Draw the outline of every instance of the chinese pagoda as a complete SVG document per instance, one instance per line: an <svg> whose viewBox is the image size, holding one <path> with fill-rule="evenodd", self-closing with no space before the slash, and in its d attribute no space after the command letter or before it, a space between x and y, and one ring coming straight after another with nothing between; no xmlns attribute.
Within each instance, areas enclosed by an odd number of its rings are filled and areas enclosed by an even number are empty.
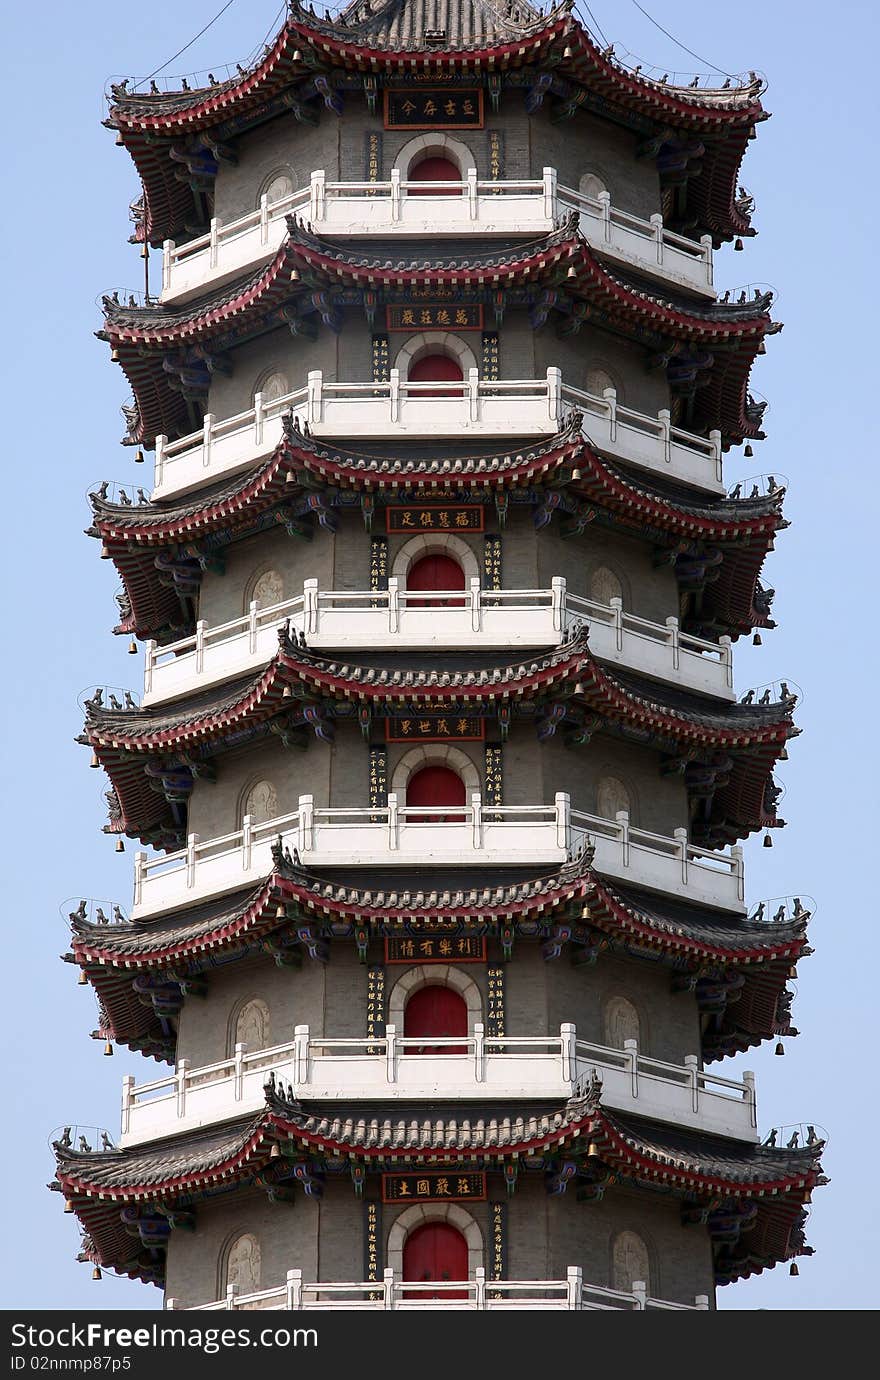
<svg viewBox="0 0 880 1380"><path fill-rule="evenodd" d="M72 915L71 961L97 996L100 1039L161 1063L123 1079L121 1134L91 1139L68 1127L56 1142L56 1188L84 1231L81 1258L94 1268L160 1285L168 1308L713 1309L717 1287L811 1252L803 1234L823 1142L812 1127L759 1131L754 1076L726 1077L727 1056L793 1035L790 981L808 948L808 911L797 897L749 903L741 841L780 828L774 769L794 735L795 694L784 682L737 695L731 644L774 626L761 564L783 527L784 489L771 474L727 485L724 456L761 441L763 405L749 393L750 368L777 330L768 293L715 291L713 251L755 234L739 164L765 113L760 80L679 86L624 67L563 3L546 12L519 0L356 0L331 18L291 0L283 27L252 66L170 90L114 84L106 123L133 160L144 190L133 210L140 254L161 257L161 292L105 297L101 338L133 395L124 412L133 464L154 456L153 485L97 487L89 532L121 578L119 633L145 655L143 694L98 689L86 702L82 742L109 779L109 835L135 842L133 906L82 903Z"/></svg>

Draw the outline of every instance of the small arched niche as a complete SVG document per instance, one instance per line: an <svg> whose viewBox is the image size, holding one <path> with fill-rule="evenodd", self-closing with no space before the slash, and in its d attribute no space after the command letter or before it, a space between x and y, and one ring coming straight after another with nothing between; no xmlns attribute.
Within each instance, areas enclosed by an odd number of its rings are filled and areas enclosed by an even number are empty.
<svg viewBox="0 0 880 1380"><path fill-rule="evenodd" d="M606 565L599 565L591 572L589 584L590 599L609 607L612 598L623 599L623 590L621 581L617 574Z"/></svg>
<svg viewBox="0 0 880 1380"><path fill-rule="evenodd" d="M244 1044L249 1052L270 1047L271 1041L269 1009L263 1000L255 997L245 1000L240 1006L235 1017L233 1047L237 1044Z"/></svg>
<svg viewBox="0 0 880 1380"><path fill-rule="evenodd" d="M282 370L273 370L267 372L260 377L254 390L255 394L260 393L264 406L287 396L291 390L287 375Z"/></svg>
<svg viewBox="0 0 880 1380"><path fill-rule="evenodd" d="M241 814L245 816L250 816L253 824L261 824L277 818L280 814L277 791L273 783L268 780L262 779L253 783L247 790L243 798Z"/></svg>
<svg viewBox="0 0 880 1380"><path fill-rule="evenodd" d="M275 204L292 195L297 188L297 180L293 170L288 167L280 167L273 170L263 182L257 200L257 206L259 206L263 195L266 195L270 208Z"/></svg>
<svg viewBox="0 0 880 1380"><path fill-rule="evenodd" d="M599 195L608 190L603 178L594 172L585 172L580 176L579 183L579 190L582 195L593 200L598 199Z"/></svg>
<svg viewBox="0 0 880 1380"><path fill-rule="evenodd" d="M284 601L284 580L280 572L274 568L269 568L261 572L252 584L248 603L252 602L256 603L259 609L273 608Z"/></svg>
<svg viewBox="0 0 880 1380"><path fill-rule="evenodd" d="M634 1284L638 1282L644 1283L650 1296L652 1291L651 1282L650 1255L647 1244L642 1237L635 1232L627 1229L619 1232L614 1236L611 1247L611 1266L612 1288L625 1292L631 1292Z"/></svg>
<svg viewBox="0 0 880 1380"><path fill-rule="evenodd" d="M235 1286L237 1295L241 1296L258 1292L261 1287L261 1248L257 1237L250 1233L243 1233L234 1239L227 1248L225 1264L225 1287Z"/></svg>
<svg viewBox="0 0 880 1380"><path fill-rule="evenodd" d="M632 802L629 790L619 778L610 774L602 774L598 781L596 791L596 814L603 819L614 820L619 812L624 811L632 815Z"/></svg>
<svg viewBox="0 0 880 1380"><path fill-rule="evenodd" d="M621 995L614 995L607 1000L604 1010L604 1042L609 1048L624 1049L626 1040L634 1040L641 1046L641 1024L639 1014L634 1004L627 998Z"/></svg>
<svg viewBox="0 0 880 1380"><path fill-rule="evenodd" d="M614 389L618 394L618 401L620 400L617 381L608 370L600 366L591 366L586 370L585 379L585 388L588 393L597 398L603 398L606 389Z"/></svg>

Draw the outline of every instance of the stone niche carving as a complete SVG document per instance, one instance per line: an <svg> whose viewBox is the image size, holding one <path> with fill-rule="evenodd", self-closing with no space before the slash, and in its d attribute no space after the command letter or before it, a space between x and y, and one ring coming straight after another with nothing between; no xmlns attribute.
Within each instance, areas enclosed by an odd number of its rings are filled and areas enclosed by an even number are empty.
<svg viewBox="0 0 880 1380"><path fill-rule="evenodd" d="M231 1245L227 1253L226 1272L226 1282L227 1288L232 1285L236 1286L238 1295L247 1295L258 1291L261 1286L261 1251L259 1242L256 1237L248 1232L238 1237Z"/></svg>
<svg viewBox="0 0 880 1380"><path fill-rule="evenodd" d="M582 174L579 180L579 191L585 196L594 200L598 198L599 194L607 190L605 183L597 174L590 172Z"/></svg>
<svg viewBox="0 0 880 1380"><path fill-rule="evenodd" d="M615 1236L612 1247L612 1285L614 1289L628 1292L632 1290L633 1284L641 1280L651 1294L649 1255L647 1245L637 1233L625 1229Z"/></svg>
<svg viewBox="0 0 880 1380"><path fill-rule="evenodd" d="M610 388L617 389L616 383L608 371L600 367L592 367L587 369L585 379L585 387L587 392L596 397L602 398L605 390Z"/></svg>
<svg viewBox="0 0 880 1380"><path fill-rule="evenodd" d="M273 784L266 780L260 780L252 785L246 795L242 814L250 816L254 824L261 824L278 817L279 813L277 792Z"/></svg>
<svg viewBox="0 0 880 1380"><path fill-rule="evenodd" d="M272 607L282 602L284 598L284 588L283 579L279 571L273 568L263 572L254 583L250 600L257 603L259 608L264 609Z"/></svg>
<svg viewBox="0 0 880 1380"><path fill-rule="evenodd" d="M631 815L631 802L629 792L623 783L614 776L607 775L601 777L597 785L596 802L596 813L603 819L614 820L618 812L625 811Z"/></svg>
<svg viewBox="0 0 880 1380"><path fill-rule="evenodd" d="M243 1043L249 1052L265 1048L270 1044L269 1012L266 1004L257 997L246 1002L238 1012L235 1027L235 1044Z"/></svg>
<svg viewBox="0 0 880 1380"><path fill-rule="evenodd" d="M612 597L622 598L622 585L617 575L608 566L598 566L592 573L590 577L590 599L608 606Z"/></svg>
<svg viewBox="0 0 880 1380"><path fill-rule="evenodd" d="M287 376L281 371L273 371L262 377L255 391L260 392L264 406L285 396L291 391Z"/></svg>
<svg viewBox="0 0 880 1380"><path fill-rule="evenodd" d="M295 192L294 176L288 171L280 170L271 175L263 189L267 197L270 206Z"/></svg>
<svg viewBox="0 0 880 1380"><path fill-rule="evenodd" d="M640 1022L639 1015L633 1003L623 996L613 996L607 1002L604 1015L605 1035L605 1043L612 1048L623 1049L627 1040L633 1040L640 1043Z"/></svg>

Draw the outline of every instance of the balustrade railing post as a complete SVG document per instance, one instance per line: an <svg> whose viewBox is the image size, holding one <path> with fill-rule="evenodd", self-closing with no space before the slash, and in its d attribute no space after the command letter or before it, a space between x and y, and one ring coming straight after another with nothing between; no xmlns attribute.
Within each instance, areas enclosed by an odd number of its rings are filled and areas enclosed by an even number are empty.
<svg viewBox="0 0 880 1380"><path fill-rule="evenodd" d="M622 653L623 647L623 602L621 596L611 596L609 599L609 605L612 610L613 616L613 624L615 640L615 648L618 653Z"/></svg>
<svg viewBox="0 0 880 1380"><path fill-rule="evenodd" d="M474 168L468 168L466 176L469 217L471 221L476 221L479 216L477 170Z"/></svg>
<svg viewBox="0 0 880 1380"><path fill-rule="evenodd" d="M388 580L388 588L387 592L388 630L390 634L397 634L400 629L400 584L398 576L391 576Z"/></svg>
<svg viewBox="0 0 880 1380"><path fill-rule="evenodd" d="M302 1311L302 1270L296 1268L286 1271L286 1294L285 1305L286 1311Z"/></svg>
<svg viewBox="0 0 880 1380"><path fill-rule="evenodd" d="M157 641L153 639L147 639L145 646L144 679L144 695L151 693L152 687L156 656Z"/></svg>
<svg viewBox="0 0 880 1380"><path fill-rule="evenodd" d="M649 217L655 242L656 263L661 266L664 261L664 230L662 214L654 213Z"/></svg>
<svg viewBox="0 0 880 1380"><path fill-rule="evenodd" d="M316 224L325 218L325 170L320 169L312 172L310 183L310 210L312 223Z"/></svg>
<svg viewBox="0 0 880 1380"><path fill-rule="evenodd" d="M603 238L606 243L610 242L612 237L611 208L611 196L607 189L599 192L596 199L600 206L600 212L603 224Z"/></svg>
<svg viewBox="0 0 880 1380"><path fill-rule="evenodd" d="M629 812L625 810L616 812L615 819L618 824L622 856L622 866L626 868L630 865L630 825Z"/></svg>
<svg viewBox="0 0 880 1380"><path fill-rule="evenodd" d="M669 409L661 409L658 413L658 419L661 429L661 439L663 450L663 459L666 464L671 464L672 458L671 413Z"/></svg>
<svg viewBox="0 0 880 1380"><path fill-rule="evenodd" d="M146 851L139 851L135 853L134 862L134 882L133 905L139 905L143 898L143 884L145 879L147 855Z"/></svg>
<svg viewBox="0 0 880 1380"><path fill-rule="evenodd" d="M551 577L551 602L552 626L554 631L562 631L564 627L567 585L564 577Z"/></svg>
<svg viewBox="0 0 880 1380"><path fill-rule="evenodd" d="M671 616L666 619L666 626L669 631L669 641L672 652L672 659L673 669L678 670L680 666L680 632L679 621L677 617Z"/></svg>
<svg viewBox="0 0 880 1380"><path fill-rule="evenodd" d="M719 647L721 664L725 671L725 683L729 689L733 687L733 673L732 640L728 635L722 635L719 639Z"/></svg>
<svg viewBox="0 0 880 1380"><path fill-rule="evenodd" d="M708 438L712 446L714 462L714 475L716 482L722 482L722 455L721 434L720 430L715 429L710 430Z"/></svg>
<svg viewBox="0 0 880 1380"><path fill-rule="evenodd" d="M128 1074L123 1077L122 1092L121 1131L123 1135L127 1134L130 1128L130 1121L135 1079L133 1075Z"/></svg>
<svg viewBox="0 0 880 1380"><path fill-rule="evenodd" d="M697 1295L695 1298L695 1309L703 1311L709 1311L709 1299L708 1295Z"/></svg>
<svg viewBox="0 0 880 1380"><path fill-rule="evenodd" d="M178 1118L184 1117L186 1109L187 1084L190 1065L188 1058L184 1057L178 1061L175 1077L176 1085L176 1114Z"/></svg>
<svg viewBox="0 0 880 1380"><path fill-rule="evenodd" d="M265 417L264 400L262 391L257 391L254 396L254 444L259 447L263 442L263 437Z"/></svg>
<svg viewBox="0 0 880 1380"><path fill-rule="evenodd" d="M394 1024L387 1024L385 1032L385 1043L386 1049L385 1068L386 1082L391 1084L396 1082L397 1046L396 1042L397 1038L396 1028Z"/></svg>
<svg viewBox="0 0 880 1380"><path fill-rule="evenodd" d="M555 220L556 212L557 186L557 177L556 170L551 167L544 167L542 171L543 197L543 213L545 218L551 221Z"/></svg>
<svg viewBox="0 0 880 1380"><path fill-rule="evenodd" d="M171 284L171 279L172 257L175 246L175 242L167 238L163 243L162 280L162 287L163 293L169 291Z"/></svg>
<svg viewBox="0 0 880 1380"><path fill-rule="evenodd" d="M551 421L561 425L562 393L562 377L561 370L557 367L548 367L547 372L547 382L548 416Z"/></svg>
<svg viewBox="0 0 880 1380"><path fill-rule="evenodd" d="M476 423L480 418L479 373L477 369L468 369L467 386L469 413L469 420Z"/></svg>
<svg viewBox="0 0 880 1380"><path fill-rule="evenodd" d="M390 183L391 181L391 216L392 222L397 222L401 219L402 201L401 176L400 169L394 167L391 171Z"/></svg>
<svg viewBox="0 0 880 1380"><path fill-rule="evenodd" d="M730 855L732 862L732 871L737 883L737 896L740 901L744 901L744 879L743 850L740 845L735 845L730 848Z"/></svg>
<svg viewBox="0 0 880 1380"><path fill-rule="evenodd" d="M614 443L617 438L617 393L614 387L604 389L602 395L607 405L609 413L609 440Z"/></svg>
<svg viewBox="0 0 880 1380"><path fill-rule="evenodd" d="M251 656L257 651L257 618L259 606L257 600L251 600L248 609L248 651Z"/></svg>
<svg viewBox="0 0 880 1380"><path fill-rule="evenodd" d="M485 1028L481 1022L476 1022L473 1028L473 1039L474 1073L475 1081L479 1083L485 1081L485 1061L486 1057L485 1044Z"/></svg>
<svg viewBox="0 0 880 1380"><path fill-rule="evenodd" d="M319 595L318 582L317 578L304 579L303 590L303 630L306 635L317 633L319 629Z"/></svg>
<svg viewBox="0 0 880 1380"><path fill-rule="evenodd" d="M247 1044L243 1042L236 1042L234 1048L234 1076L233 1080L235 1101L241 1101L243 1094L244 1055L247 1051Z"/></svg>
<svg viewBox="0 0 880 1380"><path fill-rule="evenodd" d="M322 371L318 370L308 371L307 378L307 413L309 424L313 425L322 421L323 398L322 393Z"/></svg>
<svg viewBox="0 0 880 1380"><path fill-rule="evenodd" d="M246 872L250 869L252 862L252 834L253 818L249 813L243 817L241 835L242 840L241 849L242 872Z"/></svg>
<svg viewBox="0 0 880 1380"><path fill-rule="evenodd" d="M647 1302L647 1284L643 1281L635 1281L632 1286L633 1302L634 1311L645 1311Z"/></svg>
<svg viewBox="0 0 880 1380"><path fill-rule="evenodd" d="M700 239L700 243L702 248L703 260L705 269L706 283L707 287L712 287L714 278L713 267L713 247L711 235L703 235Z"/></svg>
<svg viewBox="0 0 880 1380"><path fill-rule="evenodd" d="M560 1039L561 1069L563 1082L573 1083L576 1078L576 1025L567 1022L560 1025Z"/></svg>
<svg viewBox="0 0 880 1380"><path fill-rule="evenodd" d="M260 244L265 246L268 242L269 234L269 201L268 192L261 193L259 209L260 215L259 221L260 231Z"/></svg>
<svg viewBox="0 0 880 1380"><path fill-rule="evenodd" d="M474 1284L475 1304L477 1312L486 1310L486 1273L484 1267L479 1266L475 1268Z"/></svg>
<svg viewBox="0 0 880 1380"><path fill-rule="evenodd" d="M470 588L470 598L472 629L475 633L481 631L482 627L481 586L479 577L471 577L469 582Z"/></svg>
<svg viewBox="0 0 880 1380"><path fill-rule="evenodd" d="M634 1039L625 1039L623 1043L624 1052L628 1061L630 1080L630 1091L633 1098L637 1100L639 1092L639 1071L638 1062L639 1058L638 1041Z"/></svg>
<svg viewBox="0 0 880 1380"><path fill-rule="evenodd" d="M554 797L556 836L556 846L568 852L571 847L571 829L570 794L565 792L557 792Z"/></svg>
<svg viewBox="0 0 880 1380"><path fill-rule="evenodd" d="M395 1306L394 1291L394 1274L392 1269L385 1269L383 1272L383 1310L393 1310Z"/></svg>
<svg viewBox="0 0 880 1380"><path fill-rule="evenodd" d="M191 889L195 883L195 877L197 858L196 854L200 836L196 833L192 833L187 836L186 859L186 885L187 889Z"/></svg>
<svg viewBox="0 0 880 1380"><path fill-rule="evenodd" d="M165 464L165 455L167 444L167 437L164 435L157 435L155 443L154 482L156 487L160 487L163 481Z"/></svg>
<svg viewBox="0 0 880 1380"><path fill-rule="evenodd" d="M389 850L396 851L399 847L399 801L396 792L389 792L387 798L388 840Z"/></svg>
<svg viewBox="0 0 880 1380"><path fill-rule="evenodd" d="M673 832L680 858L681 866L681 880L684 885L687 885L688 879L688 866L689 860L688 853L689 849L688 832L686 828L677 828Z"/></svg>
<svg viewBox="0 0 880 1380"><path fill-rule="evenodd" d="M236 1307L236 1297L238 1290L238 1285L234 1283L227 1285L225 1299L225 1310L234 1310Z"/></svg>
<svg viewBox="0 0 880 1380"><path fill-rule="evenodd" d="M212 434L215 418L213 414L207 413L204 418L203 423L202 458L203 467L210 467L211 460Z"/></svg>
<svg viewBox="0 0 880 1380"><path fill-rule="evenodd" d="M581 1267L569 1266L566 1273L566 1310L579 1311L582 1305L583 1273Z"/></svg>
<svg viewBox="0 0 880 1380"><path fill-rule="evenodd" d="M202 674L204 667L205 634L207 627L207 620L203 619L199 619L196 624L195 641L195 671L196 675Z"/></svg>
<svg viewBox="0 0 880 1380"><path fill-rule="evenodd" d="M310 1082L310 1027L306 1024L299 1024L294 1027L294 1072L293 1083L297 1087Z"/></svg>
<svg viewBox="0 0 880 1380"><path fill-rule="evenodd" d="M397 424L400 420L401 396L401 383L400 370L393 366L389 372L390 420L392 424Z"/></svg>
<svg viewBox="0 0 880 1380"><path fill-rule="evenodd" d="M219 235L220 222L217 217L213 217L210 221L209 232L209 268L213 269L217 267L218 259Z"/></svg>
<svg viewBox="0 0 880 1380"><path fill-rule="evenodd" d="M483 846L482 800L480 792L472 792L470 797L472 822L472 847L476 850L481 850Z"/></svg>
<svg viewBox="0 0 880 1380"><path fill-rule="evenodd" d="M298 829L299 845L303 852L312 851L314 847L314 797L310 794L299 796L298 808L299 812Z"/></svg>
<svg viewBox="0 0 880 1380"><path fill-rule="evenodd" d="M757 1127L756 1094L756 1082L755 1073L750 1070L744 1070L742 1076L742 1081L745 1085L743 1097L748 1107L750 1124L753 1129Z"/></svg>
<svg viewBox="0 0 880 1380"><path fill-rule="evenodd" d="M683 1063L688 1072L689 1083L691 1092L691 1108L694 1113L699 1112L700 1097L699 1074L700 1070L698 1055L685 1055Z"/></svg>

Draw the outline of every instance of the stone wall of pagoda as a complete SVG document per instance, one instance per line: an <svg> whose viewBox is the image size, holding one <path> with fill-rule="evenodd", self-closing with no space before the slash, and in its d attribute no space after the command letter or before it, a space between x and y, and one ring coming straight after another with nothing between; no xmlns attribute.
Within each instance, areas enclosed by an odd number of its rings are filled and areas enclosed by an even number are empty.
<svg viewBox="0 0 880 1380"><path fill-rule="evenodd" d="M626 1270L647 1263L647 1283L653 1296L693 1305L695 1295L713 1292L712 1254L707 1228L681 1224L679 1204L672 1196L653 1199L621 1185L610 1188L601 1200L578 1204L546 1193L542 1173L521 1173L514 1196L507 1201L500 1175L488 1176L489 1199L464 1205L382 1205L379 1214L380 1258L394 1262L398 1238L420 1220L447 1215L470 1240L481 1246L481 1259L491 1260L493 1202L503 1203L507 1277L517 1279L564 1279L567 1266L580 1265L590 1283L629 1288ZM364 1201L354 1201L348 1172L336 1179L328 1175L322 1197L290 1204L270 1204L265 1193L247 1189L200 1204L197 1232L172 1234L168 1253L166 1294L180 1306L191 1306L222 1297L231 1274L244 1269L247 1283L240 1292L279 1284L294 1261L306 1280L353 1280L365 1278L364 1233L355 1228L367 1211Z"/></svg>
<svg viewBox="0 0 880 1380"><path fill-rule="evenodd" d="M524 939L516 943L513 958L504 965L506 1033L511 1036L533 1036L558 1033L561 1023L575 1023L579 1039L612 1047L620 1045L625 1029L639 1039L642 1054L681 1066L686 1055L700 1052L700 1019L693 993L672 993L669 967L602 955L595 964L572 965L567 959L546 962L536 941ZM295 1025L308 1025L313 1036L331 1039L363 1039L367 1030L368 972L350 941L332 943L327 965L304 958L302 968L277 968L269 957L243 960L211 974L207 999L184 1002L178 1021L178 1057L186 1057L194 1069L230 1057L237 1040L244 1039L253 1004L257 1002L256 1027L263 1032L262 1046L269 1047L291 1041ZM456 986L467 993L471 1025L477 1020L487 1023L488 981L486 964L472 963L456 967ZM411 971L406 963L386 966L386 1014L389 1020L403 999L394 995L395 985ZM427 979L441 971L436 966L424 965L419 974ZM377 942L369 963L382 963L382 946ZM629 1004L621 1011L621 998Z"/></svg>

